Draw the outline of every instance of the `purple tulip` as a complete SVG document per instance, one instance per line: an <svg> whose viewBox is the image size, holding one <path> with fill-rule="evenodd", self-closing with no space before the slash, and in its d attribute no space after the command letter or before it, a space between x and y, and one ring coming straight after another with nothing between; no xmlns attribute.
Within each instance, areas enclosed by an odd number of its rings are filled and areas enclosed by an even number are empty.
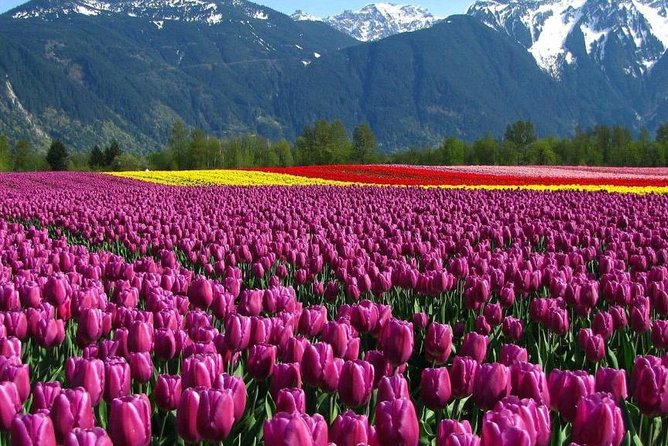
<svg viewBox="0 0 668 446"><path fill-rule="evenodd" d="M82 388L77 388L73 389L63 389L59 395L55 399L51 409L51 418L53 418L56 437L59 443L62 443L66 435L75 428L90 428L94 427L94 418L92 402L90 395Z"/></svg>
<svg viewBox="0 0 668 446"><path fill-rule="evenodd" d="M16 386L21 403L25 402L30 394L30 374L28 365L7 363L2 367L0 367L0 381L6 381L13 382Z"/></svg>
<svg viewBox="0 0 668 446"><path fill-rule="evenodd" d="M403 398L389 401L384 401L379 403L376 408L376 433L379 444L386 445L417 446L420 436L420 432L417 415L413 403L408 399Z"/></svg>
<svg viewBox="0 0 668 446"><path fill-rule="evenodd" d="M595 385L594 377L583 371L562 371L555 369L549 374L548 381L548 387L550 395L550 405L552 409L559 412L565 420L572 422L575 418L576 412L576 406L580 399L593 393Z"/></svg>
<svg viewBox="0 0 668 446"><path fill-rule="evenodd" d="M161 359L168 360L172 359L176 356L177 352L176 337L175 339L174 331L170 329L156 329L154 335L154 352L157 357Z"/></svg>
<svg viewBox="0 0 668 446"><path fill-rule="evenodd" d="M61 319L57 319L47 317L40 319L37 323L35 338L36 342L42 347L47 348L62 344L65 338L65 334L64 321Z"/></svg>
<svg viewBox="0 0 668 446"><path fill-rule="evenodd" d="M441 421L438 426L437 443L439 445L447 444L451 445L460 444L456 442L458 440L457 436L465 435L468 436L472 435L472 429L470 423L467 421L460 422L453 420L447 419ZM466 445L470 443L462 443Z"/></svg>
<svg viewBox="0 0 668 446"><path fill-rule="evenodd" d="M521 399L526 398L530 398L538 403L549 406L550 398L546 377L541 366L525 362L519 362L511 365L511 393Z"/></svg>
<svg viewBox="0 0 668 446"><path fill-rule="evenodd" d="M104 397L105 401L110 402L114 399L130 395L131 377L131 373L130 366L124 358L114 357L109 357L104 362Z"/></svg>
<svg viewBox="0 0 668 446"><path fill-rule="evenodd" d="M148 446L151 441L151 405L146 395L141 394L139 395L132 395L115 399L111 402L109 420L109 430L114 446Z"/></svg>
<svg viewBox="0 0 668 446"><path fill-rule="evenodd" d="M20 414L16 416L11 424L10 434L12 446L56 446L56 440L53 422L47 414L41 413L33 414Z"/></svg>
<svg viewBox="0 0 668 446"><path fill-rule="evenodd" d="M196 307L204 309L208 308L212 303L214 298L213 289L210 281L201 277L194 280L190 285L188 292L188 297L191 303Z"/></svg>
<svg viewBox="0 0 668 446"><path fill-rule="evenodd" d="M328 377L333 373L334 365L334 356L332 346L326 343L322 342L315 344L310 344L306 346L301 362L301 369L304 382L312 386L322 387L325 383Z"/></svg>
<svg viewBox="0 0 668 446"><path fill-rule="evenodd" d="M369 402L373 388L374 376L374 370L372 365L365 361L357 360L355 361L346 361L340 373L338 388L338 392L342 402L347 406L353 408L367 404Z"/></svg>
<svg viewBox="0 0 668 446"><path fill-rule="evenodd" d="M394 319L390 319L383 328L380 340L380 349L391 364L397 366L406 363L411 356L413 351L413 327L411 323Z"/></svg>
<svg viewBox="0 0 668 446"><path fill-rule="evenodd" d="M622 370L601 367L596 371L595 380L595 391L610 393L618 403L628 398L627 386L626 371L622 369Z"/></svg>
<svg viewBox="0 0 668 446"><path fill-rule="evenodd" d="M591 446L617 446L621 444L626 432L621 410L609 394L603 393L594 393L583 398L578 402L575 419L573 422L573 441L580 444Z"/></svg>
<svg viewBox="0 0 668 446"><path fill-rule="evenodd" d="M503 320L502 327L502 331L504 335L512 340L516 341L522 338L524 331L522 322L518 319L508 316Z"/></svg>
<svg viewBox="0 0 668 446"><path fill-rule="evenodd" d="M78 320L77 339L81 341L81 345L85 346L97 342L104 334L103 326L104 314L101 309L93 308L82 310Z"/></svg>
<svg viewBox="0 0 668 446"><path fill-rule="evenodd" d="M154 368L151 354L148 352L134 352L128 354L128 360L131 371L131 375L132 379L140 383L147 383L152 377Z"/></svg>
<svg viewBox="0 0 668 446"><path fill-rule="evenodd" d="M478 362L472 358L456 356L453 361L453 364L450 370L450 376L452 392L453 396L460 398L466 397L472 395L474 387L475 379L477 373L480 366Z"/></svg>
<svg viewBox="0 0 668 446"><path fill-rule="evenodd" d="M267 380L272 375L276 362L277 350L276 346L265 344L255 344L249 349L247 365L249 375L255 379L261 381Z"/></svg>
<svg viewBox="0 0 668 446"><path fill-rule="evenodd" d="M359 415L351 411L348 411L343 414L338 416L335 420L329 432L329 442L339 446L357 446L361 444L374 444L375 432L369 424L368 418L364 415Z"/></svg>
<svg viewBox="0 0 668 446"><path fill-rule="evenodd" d="M294 445L317 446L326 446L328 441L328 431L326 422L321 415L317 414L312 417L302 414L281 412L265 422L263 427L265 446L290 446Z"/></svg>
<svg viewBox="0 0 668 446"><path fill-rule="evenodd" d="M9 430L13 419L21 407L21 403L16 385L12 382L3 381L5 382L0 382L0 429L4 431Z"/></svg>
<svg viewBox="0 0 668 446"><path fill-rule="evenodd" d="M158 377L153 394L157 406L164 411L171 411L176 409L179 405L182 391L181 382L181 376L177 375L167 375L163 374Z"/></svg>
<svg viewBox="0 0 668 446"><path fill-rule="evenodd" d="M377 402L390 401L395 399L410 398L410 393L408 383L405 377L401 373L387 377L383 377L380 381L378 387Z"/></svg>
<svg viewBox="0 0 668 446"><path fill-rule="evenodd" d="M306 396L304 390L299 388L293 388L291 389L281 389L278 393L276 399L276 412L285 412L290 413L297 412L302 414L306 412Z"/></svg>
<svg viewBox="0 0 668 446"><path fill-rule="evenodd" d="M220 390L229 390L232 396L234 404L234 416L236 421L240 421L242 418L246 408L247 392L245 384L242 378L226 374L222 374L217 377L214 383L213 388Z"/></svg>
<svg viewBox="0 0 668 446"><path fill-rule="evenodd" d="M90 395L93 406L97 405L102 398L105 388L105 365L100 359L86 359L78 357L69 357L66 362L66 376L70 387L83 387Z"/></svg>
<svg viewBox="0 0 668 446"><path fill-rule="evenodd" d="M235 352L243 351L249 346L251 331L251 321L250 317L233 314L228 316L225 322L225 343L228 350Z"/></svg>
<svg viewBox="0 0 668 446"><path fill-rule="evenodd" d="M665 350L668 346L668 320L654 320L651 327L651 336L652 342L655 347L660 350Z"/></svg>
<svg viewBox="0 0 668 446"><path fill-rule="evenodd" d="M99 427L87 429L75 428L66 436L63 446L113 446L111 439L105 430Z"/></svg>
<svg viewBox="0 0 668 446"><path fill-rule="evenodd" d="M327 309L321 305L318 305L308 308L303 311L299 320L298 328L298 332L310 338L317 336L320 334L327 320Z"/></svg>
<svg viewBox="0 0 668 446"><path fill-rule="evenodd" d="M290 363L288 364L277 364L272 377L271 386L271 393L274 397L277 395L278 391L284 388L301 388L302 386L301 369L298 363Z"/></svg>
<svg viewBox="0 0 668 446"><path fill-rule="evenodd" d="M61 393L62 387L60 382L40 382L36 383L32 391L33 400L32 401L31 412L35 413L41 410L50 410L56 397Z"/></svg>
<svg viewBox="0 0 668 446"><path fill-rule="evenodd" d="M514 344L503 344L500 349L499 362L507 366L511 366L516 363L528 362L528 353L526 349L522 347L518 346Z"/></svg>
<svg viewBox="0 0 668 446"><path fill-rule="evenodd" d="M228 436L231 431L235 418L234 413L235 409L235 405L232 392L228 390L208 389L199 390L200 396L197 413L189 416L197 416L197 430L203 439L214 442L221 442Z"/></svg>
<svg viewBox="0 0 668 446"><path fill-rule="evenodd" d="M452 340L453 336L451 327L446 324L430 323L427 330L424 347L427 358L427 360L436 364L441 365L446 363L452 351Z"/></svg>
<svg viewBox="0 0 668 446"><path fill-rule="evenodd" d="M484 409L490 409L499 401L509 395L511 390L511 375L508 367L497 363L484 364L476 371L473 389L473 398L477 406Z"/></svg>
<svg viewBox="0 0 668 446"><path fill-rule="evenodd" d="M632 375L631 383L632 393L634 398L642 414L649 416L662 416L668 414L668 368L658 361L653 360L652 357L638 357L635 362Z"/></svg>
<svg viewBox="0 0 668 446"><path fill-rule="evenodd" d="M425 406L434 411L444 409L451 397L451 386L449 374L447 368L437 368L435 369L423 369L421 376L420 395Z"/></svg>
<svg viewBox="0 0 668 446"><path fill-rule="evenodd" d="M483 363L487 355L488 337L474 332L470 332L465 335L459 355L471 357L479 363Z"/></svg>

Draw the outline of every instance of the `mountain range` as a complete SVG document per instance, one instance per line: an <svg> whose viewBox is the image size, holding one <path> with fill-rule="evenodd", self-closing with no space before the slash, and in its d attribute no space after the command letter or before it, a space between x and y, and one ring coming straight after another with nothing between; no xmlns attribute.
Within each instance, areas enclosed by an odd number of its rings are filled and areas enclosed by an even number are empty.
<svg viewBox="0 0 668 446"><path fill-rule="evenodd" d="M570 135L576 127L619 123L637 130L668 120L668 0L480 0L471 5L466 14L440 19L420 8L379 4L320 20L303 13L291 17L245 0L33 0L0 16L0 131L15 139L30 135L35 141L58 137L79 150L116 138L123 146L136 151L153 151L165 143L172 123L178 119L222 137L251 132L271 138L295 138L306 125L318 119L341 119L348 127L368 121L385 150L436 143L447 135L470 139L489 134L499 135L510 121L530 118L541 134Z"/></svg>
<svg viewBox="0 0 668 446"><path fill-rule="evenodd" d="M346 34L362 42L375 41L397 34L416 31L430 27L444 18L436 17L424 8L414 5L398 5L390 3L369 4L359 10L347 10L340 14L324 18L319 18L300 10L291 15L293 19L301 21L321 21Z"/></svg>

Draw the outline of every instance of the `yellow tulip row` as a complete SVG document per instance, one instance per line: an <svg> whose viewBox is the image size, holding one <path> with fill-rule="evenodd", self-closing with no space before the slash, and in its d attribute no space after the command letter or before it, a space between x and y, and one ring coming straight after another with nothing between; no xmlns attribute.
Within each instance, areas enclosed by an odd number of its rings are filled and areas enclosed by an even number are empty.
<svg viewBox="0 0 668 446"><path fill-rule="evenodd" d="M285 174L254 171L231 170L202 170L198 171L151 171L129 172L115 172L109 174L119 177L134 179L159 184L175 186L210 186L214 185L233 186L308 186L319 185L342 186L364 185L359 183L336 181ZM458 186L423 186L427 188L458 189L475 190L516 190L549 191L578 191L591 192L604 191L613 193L632 194L668 194L668 187L649 187L602 185L539 185L482 185L470 186L466 185ZM396 186L383 186L387 187L398 187Z"/></svg>
<svg viewBox="0 0 668 446"><path fill-rule="evenodd" d="M112 175L166 185L181 186L209 186L213 185L236 186L301 186L324 185L349 185L353 183L334 181L283 174L254 171L230 170L201 170L199 171L154 171L109 173Z"/></svg>

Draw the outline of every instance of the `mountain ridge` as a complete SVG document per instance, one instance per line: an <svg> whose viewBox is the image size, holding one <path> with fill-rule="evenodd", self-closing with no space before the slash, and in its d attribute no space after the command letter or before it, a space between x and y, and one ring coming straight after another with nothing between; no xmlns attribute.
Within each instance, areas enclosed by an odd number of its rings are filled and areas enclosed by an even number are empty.
<svg viewBox="0 0 668 446"><path fill-rule="evenodd" d="M321 21L346 34L362 42L376 41L397 34L416 31L430 27L444 18L432 15L426 8L411 4L401 5L393 3L371 3L358 10L347 10L339 14L322 18L317 17L300 10L296 11L291 17L298 21Z"/></svg>

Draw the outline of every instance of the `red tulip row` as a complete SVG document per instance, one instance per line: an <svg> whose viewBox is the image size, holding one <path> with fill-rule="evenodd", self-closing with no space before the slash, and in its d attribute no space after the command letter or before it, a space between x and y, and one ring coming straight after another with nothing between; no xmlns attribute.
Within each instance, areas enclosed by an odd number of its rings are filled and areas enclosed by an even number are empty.
<svg viewBox="0 0 668 446"><path fill-rule="evenodd" d="M664 175L621 175L609 176L598 174L591 175L571 168L566 176L557 168L541 168L541 175L533 175L522 172L523 167L513 168L512 173L499 174L500 169L496 166L490 169L471 167L473 168L437 168L426 166L385 165L332 165L325 168L318 166L304 166L281 168L258 168L252 170L343 182L382 185L419 186L500 186L546 185L550 186L563 185L600 185L650 187L668 187L668 177ZM536 168L526 167L532 173Z"/></svg>

